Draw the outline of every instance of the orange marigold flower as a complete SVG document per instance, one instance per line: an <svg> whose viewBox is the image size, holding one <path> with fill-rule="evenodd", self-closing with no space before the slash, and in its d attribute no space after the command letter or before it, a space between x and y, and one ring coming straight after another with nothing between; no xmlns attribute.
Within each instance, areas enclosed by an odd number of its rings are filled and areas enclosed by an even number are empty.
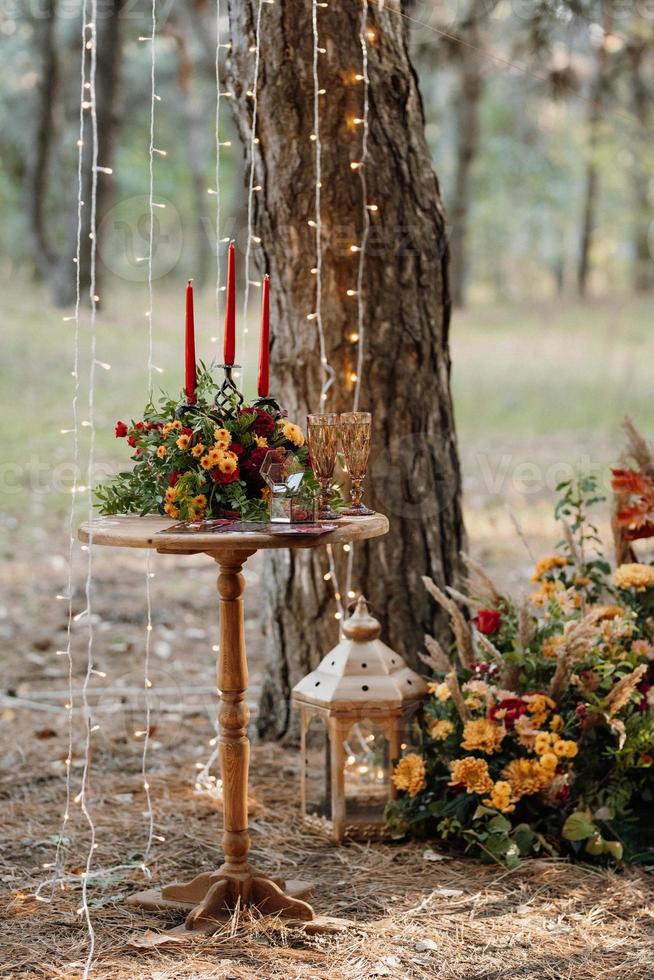
<svg viewBox="0 0 654 980"><path fill-rule="evenodd" d="M622 589L634 589L638 592L642 592L654 585L654 566L637 563L627 563L619 566L615 571L613 575L613 581L617 588Z"/></svg>
<svg viewBox="0 0 654 980"><path fill-rule="evenodd" d="M203 509L207 506L207 497L203 494L197 494L193 499L193 503L195 507Z"/></svg>
<svg viewBox="0 0 654 980"><path fill-rule="evenodd" d="M464 724L463 737L461 744L462 748L471 751L476 750L491 754L499 749L506 734L506 729L495 724L487 718L475 719Z"/></svg>
<svg viewBox="0 0 654 980"><path fill-rule="evenodd" d="M164 507L164 512L174 519L179 518L180 514L180 509L171 503L167 503Z"/></svg>
<svg viewBox="0 0 654 980"><path fill-rule="evenodd" d="M538 793L550 782L555 772L542 766L539 760L520 758L511 761L501 773L511 785L514 797L518 799L523 796Z"/></svg>
<svg viewBox="0 0 654 980"><path fill-rule="evenodd" d="M500 780L493 785L490 797L482 800L484 804L497 810L503 813L509 813L515 811L515 805L512 801L512 789L510 783Z"/></svg>
<svg viewBox="0 0 654 980"><path fill-rule="evenodd" d="M454 724L450 721L446 719L435 719L430 724L428 730L431 737L436 740L445 740L454 730Z"/></svg>
<svg viewBox="0 0 654 980"><path fill-rule="evenodd" d="M448 785L453 786L464 785L467 791L480 794L490 792L493 787L493 781L490 776L486 760L473 757L465 757L454 761L450 764L451 778Z"/></svg>
<svg viewBox="0 0 654 980"><path fill-rule="evenodd" d="M426 785L424 761L420 756L414 753L410 753L400 759L395 767L392 777L393 783L397 789L405 791L412 797L417 795Z"/></svg>
<svg viewBox="0 0 654 980"><path fill-rule="evenodd" d="M531 579L532 582L540 582L545 574L555 568L561 568L567 566L567 561L562 557L558 555L551 555L543 558L538 561Z"/></svg>

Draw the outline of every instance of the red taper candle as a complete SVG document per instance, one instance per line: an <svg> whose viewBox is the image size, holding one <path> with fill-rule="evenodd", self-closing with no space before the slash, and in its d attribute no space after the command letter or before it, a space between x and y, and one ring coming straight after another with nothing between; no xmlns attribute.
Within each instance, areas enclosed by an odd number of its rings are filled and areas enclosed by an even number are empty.
<svg viewBox="0 0 654 980"><path fill-rule="evenodd" d="M235 279L235 245L231 240L228 249L227 279L224 342L224 365L233 365L235 361Z"/></svg>
<svg viewBox="0 0 654 980"><path fill-rule="evenodd" d="M270 276L266 273L263 279L262 298L259 360L258 383L258 395L263 398L267 397L269 393L269 300Z"/></svg>
<svg viewBox="0 0 654 980"><path fill-rule="evenodd" d="M188 280L186 291L185 349L185 385L187 401L193 405L196 401L196 382L197 384L195 345L194 310L192 280Z"/></svg>

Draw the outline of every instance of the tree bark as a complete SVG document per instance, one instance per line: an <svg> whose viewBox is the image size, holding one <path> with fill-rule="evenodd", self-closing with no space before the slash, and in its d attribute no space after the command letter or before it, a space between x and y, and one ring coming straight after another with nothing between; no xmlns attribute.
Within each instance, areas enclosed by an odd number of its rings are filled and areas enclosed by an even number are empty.
<svg viewBox="0 0 654 980"><path fill-rule="evenodd" d="M368 203L377 205L366 255L363 295L366 328L360 406L373 412L373 443L368 482L370 504L390 517L389 535L355 547L353 586L363 591L383 621L385 641L412 661L426 631L442 633L446 625L423 588L420 575L431 574L442 584L457 581L464 535L460 501L460 475L450 391L448 259L441 195L425 141L422 103L408 53L405 23L395 5L369 4L370 137L367 167ZM316 307L315 230L307 223L314 218L315 187L311 2L263 5L257 124L255 233L262 241L258 264L272 276L273 392L300 422L320 405L321 368L316 321L306 318ZM326 404L329 411L351 410L357 347L349 338L357 323L357 297L346 295L357 283L358 254L350 251L361 239L363 223L360 181L350 162L360 160L363 86L355 77L363 67L359 34L362 3L344 0L319 9L320 57L320 135L322 144L323 314L327 356L337 373ZM264 576L268 666L257 725L261 735L277 737L295 733L288 706L291 688L338 641L333 595L323 578L328 566L324 549L304 553L274 552L267 556ZM236 117L244 145L248 172L252 110L253 52L258 0L229 0L232 48L230 65ZM337 549L341 588L344 593L343 554Z"/></svg>
<svg viewBox="0 0 654 980"><path fill-rule="evenodd" d="M97 29L96 95L98 139L98 166L112 168L115 138L119 120L117 108L122 50L121 10L126 0L109 0L98 7ZM80 271L80 284L83 294L90 284L90 239L92 171L92 140L90 114L86 111L82 169L82 199L85 203L82 212ZM63 306L71 304L75 297L75 266L73 262L76 250L77 218L76 208L72 210L66 234L66 244L57 264L53 285L55 302ZM99 173L97 185L96 225L98 229L111 200L114 180L111 174ZM102 269L99 260L96 273L98 288ZM87 80L89 76L90 51L87 51ZM100 251L99 237L96 245Z"/></svg>

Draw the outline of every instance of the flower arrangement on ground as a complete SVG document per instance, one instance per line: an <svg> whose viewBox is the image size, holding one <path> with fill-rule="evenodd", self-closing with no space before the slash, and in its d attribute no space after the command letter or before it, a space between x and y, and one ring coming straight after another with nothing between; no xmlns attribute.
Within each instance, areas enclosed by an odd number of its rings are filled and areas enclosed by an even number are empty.
<svg viewBox="0 0 654 980"><path fill-rule="evenodd" d="M593 478L561 484L557 514L563 521L565 535L556 552L539 560L533 573L531 594L521 604L502 594L479 566L466 558L470 574L465 594L449 588L445 594L428 578L423 581L434 599L450 614L455 643L450 657L432 637L425 637L428 653L422 657L440 677L432 682L421 721L420 748L399 761L393 774L399 797L388 807L387 820L397 834L437 835L488 861L502 861L512 867L528 854L571 854L598 860L653 859L654 851L651 811L654 799L654 567L631 560L611 572L588 512L600 499Z"/></svg>
<svg viewBox="0 0 654 980"><path fill-rule="evenodd" d="M95 490L101 512L106 515L118 513L163 514L179 520L234 518L263 521L268 518L267 488L260 472L265 456L273 451L292 451L305 469L304 486L307 492L316 493L319 485L311 471L303 431L270 401L239 407L235 400L229 411L218 415L213 400L217 387L208 370L201 368L198 378L195 404L192 411L177 412L181 402L163 395L158 406L151 402L145 408L142 420L116 424L115 433L118 438L125 438L133 453L134 466Z"/></svg>

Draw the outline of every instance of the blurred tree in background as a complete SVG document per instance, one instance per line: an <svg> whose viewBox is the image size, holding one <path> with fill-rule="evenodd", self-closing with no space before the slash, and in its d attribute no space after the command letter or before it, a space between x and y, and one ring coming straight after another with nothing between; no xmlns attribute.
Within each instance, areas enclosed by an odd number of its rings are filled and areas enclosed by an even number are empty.
<svg viewBox="0 0 654 980"><path fill-rule="evenodd" d="M404 3L427 116L427 132L437 172L442 175L450 228L453 300L457 304L542 298L575 291L592 296L652 288L652 99L654 95L654 9L646 0L436 0L432 3ZM0 9L2 91L0 95L0 199L4 218L0 233L4 273L24 267L48 282L58 303L69 303L72 295L75 219L80 3L51 0L21 0ZM212 207L206 191L214 184L215 6L206 0L160 4L157 40L157 144L169 151L166 166L156 167L157 194L183 215L182 272L202 280L210 268L213 247ZM149 33L150 2L114 0L100 5L98 83L101 164L115 171L99 180L99 213L116 219L101 224L100 274L105 266L129 279L145 246L146 225L143 196L148 187L149 93L149 43L138 40ZM226 234L234 234L243 222L242 158L228 111L224 112L224 139L235 144L224 156ZM161 211L155 275L164 278L177 264L171 251L169 217ZM88 170L85 166L84 196L88 197ZM86 252L82 279L88 274Z"/></svg>

